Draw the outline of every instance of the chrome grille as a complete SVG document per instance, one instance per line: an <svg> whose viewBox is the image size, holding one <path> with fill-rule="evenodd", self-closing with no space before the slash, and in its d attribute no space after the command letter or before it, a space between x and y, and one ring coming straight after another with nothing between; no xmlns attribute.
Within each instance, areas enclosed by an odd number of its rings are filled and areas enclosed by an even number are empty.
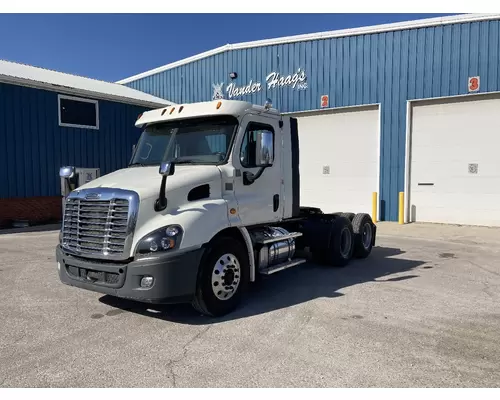
<svg viewBox="0 0 500 400"><path fill-rule="evenodd" d="M66 199L62 237L62 244L64 249L83 255L108 256L123 255L126 250L127 235L129 231L129 200L118 198L90 200L77 196Z"/></svg>

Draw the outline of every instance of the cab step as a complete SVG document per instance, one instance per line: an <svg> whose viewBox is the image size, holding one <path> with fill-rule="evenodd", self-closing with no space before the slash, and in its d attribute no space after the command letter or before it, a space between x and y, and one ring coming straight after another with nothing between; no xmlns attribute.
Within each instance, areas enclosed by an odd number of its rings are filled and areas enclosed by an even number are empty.
<svg viewBox="0 0 500 400"><path fill-rule="evenodd" d="M285 235L273 237L265 238L266 239L257 240L257 243L263 244L267 244L280 241L291 239L299 237L303 235L302 232L292 232L290 233Z"/></svg>
<svg viewBox="0 0 500 400"><path fill-rule="evenodd" d="M291 260L290 260L280 264L274 265L266 269L260 270L259 273L263 275L270 275L277 272L296 266L304 263L308 261L305 259L293 259Z"/></svg>

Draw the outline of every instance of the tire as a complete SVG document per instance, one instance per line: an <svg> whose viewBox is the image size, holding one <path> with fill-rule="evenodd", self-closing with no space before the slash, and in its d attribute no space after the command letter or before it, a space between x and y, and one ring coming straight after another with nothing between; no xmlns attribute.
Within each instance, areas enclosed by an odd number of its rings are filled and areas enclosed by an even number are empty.
<svg viewBox="0 0 500 400"><path fill-rule="evenodd" d="M354 257L360 259L368 257L372 250L373 244L373 236L375 233L374 224L369 214L360 213L356 214L352 222L354 234Z"/></svg>
<svg viewBox="0 0 500 400"><path fill-rule="evenodd" d="M346 218L350 221L352 222L355 216L355 213L349 212L344 212L346 213L341 213L340 215Z"/></svg>
<svg viewBox="0 0 500 400"><path fill-rule="evenodd" d="M351 222L346 217L340 216L331 221L329 225L329 237L325 247L312 249L313 260L320 264L325 264L330 266L341 267L347 266L353 256L354 246L354 234Z"/></svg>
<svg viewBox="0 0 500 400"><path fill-rule="evenodd" d="M240 304L247 289L249 280L249 264L247 252L239 241L230 237L220 237L210 244L206 254L201 260L195 297L192 303L193 308L206 316L217 317L223 316L235 310ZM220 273L215 272L216 268ZM223 286L225 282L228 286ZM228 289L230 286L234 290ZM222 289L216 292L218 288Z"/></svg>

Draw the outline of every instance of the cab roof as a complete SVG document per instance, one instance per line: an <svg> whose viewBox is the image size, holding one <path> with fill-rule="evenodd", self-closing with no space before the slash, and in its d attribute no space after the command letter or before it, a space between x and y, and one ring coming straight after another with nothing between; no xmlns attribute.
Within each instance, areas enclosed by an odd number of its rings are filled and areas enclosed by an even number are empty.
<svg viewBox="0 0 500 400"><path fill-rule="evenodd" d="M192 118L202 117L230 115L237 117L245 113L253 111L257 113L263 113L279 115L278 110L271 108L267 109L263 106L253 104L249 102L236 100L224 100L222 99L203 102L180 104L169 106L145 112L141 114L135 123L136 127L143 127L149 124L176 120L180 120Z"/></svg>

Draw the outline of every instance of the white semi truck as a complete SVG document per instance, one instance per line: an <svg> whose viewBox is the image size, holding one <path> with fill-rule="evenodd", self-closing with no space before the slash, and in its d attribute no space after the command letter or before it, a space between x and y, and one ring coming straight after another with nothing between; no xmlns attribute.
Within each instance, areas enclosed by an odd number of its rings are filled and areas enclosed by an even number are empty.
<svg viewBox="0 0 500 400"><path fill-rule="evenodd" d="M79 187L74 187L75 167L61 167L60 176L70 189L65 201L63 222L56 252L59 275L63 283L88 290L147 303L170 303L189 302L201 313L211 316L221 316L234 310L239 306L249 284L256 281L259 275L269 275L303 263L311 256L315 262L331 266L346 266L352 258L367 258L375 244L376 226L368 214L339 212L332 214L323 213L320 209L300 204L300 175L299 170L300 148L297 119L280 114L268 101L264 106L234 100L217 100L172 106L142 113L135 124L143 130L128 167L100 177Z"/></svg>

